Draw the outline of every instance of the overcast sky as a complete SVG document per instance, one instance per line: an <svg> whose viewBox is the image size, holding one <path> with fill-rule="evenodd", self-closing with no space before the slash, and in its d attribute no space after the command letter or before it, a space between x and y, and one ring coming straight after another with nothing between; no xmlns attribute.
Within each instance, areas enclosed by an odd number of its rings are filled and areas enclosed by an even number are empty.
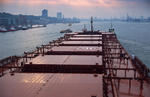
<svg viewBox="0 0 150 97"><path fill-rule="evenodd" d="M8 12L14 14L20 14L41 15L41 10L43 9L47 9L48 11L48 15L51 16L56 16L57 11L58 12L62 12L63 13L65 17L74 17L72 16L83 18L87 18L91 16L95 16L101 18L120 17L126 16L127 12L130 16L134 16L138 17L143 16L147 17L150 16L150 0L0 0L0 12Z"/></svg>

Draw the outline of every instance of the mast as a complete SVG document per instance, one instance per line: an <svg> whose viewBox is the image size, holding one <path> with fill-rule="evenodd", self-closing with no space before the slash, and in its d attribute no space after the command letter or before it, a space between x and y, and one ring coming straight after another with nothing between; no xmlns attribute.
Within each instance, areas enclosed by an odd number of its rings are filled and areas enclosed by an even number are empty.
<svg viewBox="0 0 150 97"><path fill-rule="evenodd" d="M91 32L94 32L93 25L93 17L91 17Z"/></svg>
<svg viewBox="0 0 150 97"><path fill-rule="evenodd" d="M111 19L111 29L113 29L112 18Z"/></svg>
<svg viewBox="0 0 150 97"><path fill-rule="evenodd" d="M112 17L111 19L111 23L110 27L109 32L114 32L114 30L112 22Z"/></svg>
<svg viewBox="0 0 150 97"><path fill-rule="evenodd" d="M84 29L86 29L86 25L84 23Z"/></svg>

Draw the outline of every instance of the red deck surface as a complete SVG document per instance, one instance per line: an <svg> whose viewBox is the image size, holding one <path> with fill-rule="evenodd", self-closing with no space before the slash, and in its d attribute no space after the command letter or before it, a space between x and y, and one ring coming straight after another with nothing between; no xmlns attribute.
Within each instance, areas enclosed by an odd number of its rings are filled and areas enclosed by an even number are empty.
<svg viewBox="0 0 150 97"><path fill-rule="evenodd" d="M90 51L88 52L93 51L102 51L102 47L94 46L57 46L59 47L56 46L54 47L50 50L55 51Z"/></svg>
<svg viewBox="0 0 150 97"><path fill-rule="evenodd" d="M68 39L72 40L95 40L102 39L102 37L72 37Z"/></svg>
<svg viewBox="0 0 150 97"><path fill-rule="evenodd" d="M33 65L34 64L63 64L63 65L67 64L82 65L96 65L97 62L99 65L102 65L102 56L98 56L88 55L90 56L84 55L45 55L43 56L39 56L35 58L28 62L28 65L31 61Z"/></svg>
<svg viewBox="0 0 150 97"><path fill-rule="evenodd" d="M64 41L60 44L102 44L102 41Z"/></svg>
<svg viewBox="0 0 150 97"><path fill-rule="evenodd" d="M90 96L102 97L103 93L102 84L102 75L98 75L96 78L93 74L62 74L42 73L39 74L35 73L25 74L27 73L15 73L14 77L8 74L1 78L0 79L0 97L92 97Z"/></svg>
<svg viewBox="0 0 150 97"><path fill-rule="evenodd" d="M74 37L102 37L102 35L74 35Z"/></svg>

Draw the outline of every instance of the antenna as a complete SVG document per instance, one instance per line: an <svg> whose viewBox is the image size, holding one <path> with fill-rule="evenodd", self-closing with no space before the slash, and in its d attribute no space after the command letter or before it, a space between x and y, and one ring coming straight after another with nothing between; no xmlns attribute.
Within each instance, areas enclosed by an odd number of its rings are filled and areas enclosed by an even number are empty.
<svg viewBox="0 0 150 97"><path fill-rule="evenodd" d="M111 17L111 30L113 28L112 19Z"/></svg>
<svg viewBox="0 0 150 97"><path fill-rule="evenodd" d="M86 25L84 23L84 29L86 29Z"/></svg>
<svg viewBox="0 0 150 97"><path fill-rule="evenodd" d="M94 31L93 26L93 17L91 17L91 32L93 32Z"/></svg>

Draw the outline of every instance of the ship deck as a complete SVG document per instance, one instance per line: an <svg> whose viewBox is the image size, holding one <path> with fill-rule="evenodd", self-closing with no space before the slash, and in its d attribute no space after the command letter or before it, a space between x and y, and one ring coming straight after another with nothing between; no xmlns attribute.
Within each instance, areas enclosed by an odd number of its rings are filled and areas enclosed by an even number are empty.
<svg viewBox="0 0 150 97"><path fill-rule="evenodd" d="M102 86L102 75L97 75L97 77L96 77L92 74L62 74L44 73L15 73L15 75L14 76L8 75L10 74L3 76L5 77L0 78L0 96L3 97L89 97L93 96L93 97L97 96L98 97L102 97L103 93Z"/></svg>
<svg viewBox="0 0 150 97"><path fill-rule="evenodd" d="M48 44L42 45L34 51L24 53L24 56L18 57L17 56L9 57L0 61L3 66L1 66L0 89L0 96L3 97L149 97L150 93L149 94L150 87L149 70L135 55L134 59L124 48L118 40L115 33L107 32L103 32L85 33L77 32L75 33L69 33Z"/></svg>

